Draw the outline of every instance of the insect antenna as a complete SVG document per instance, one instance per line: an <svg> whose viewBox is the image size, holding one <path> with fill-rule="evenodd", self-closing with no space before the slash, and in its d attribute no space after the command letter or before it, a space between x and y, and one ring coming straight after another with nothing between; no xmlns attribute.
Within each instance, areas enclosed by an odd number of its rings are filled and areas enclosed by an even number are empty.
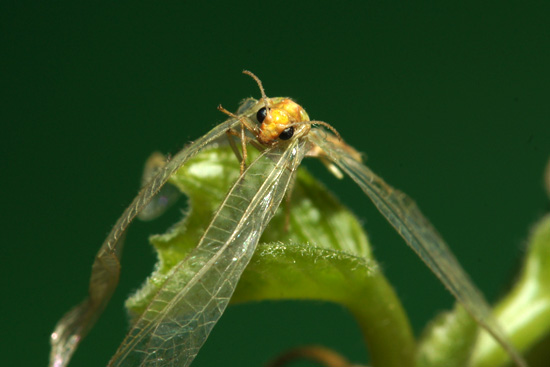
<svg viewBox="0 0 550 367"><path fill-rule="evenodd" d="M309 121L310 124L315 125L321 125L327 128L332 132L335 134L338 139L338 140L342 141L341 135L340 135L336 129L329 124L325 122L321 121Z"/></svg>
<svg viewBox="0 0 550 367"><path fill-rule="evenodd" d="M265 106L266 110L269 110L268 103L268 99L265 93L262 82L261 81L255 74L250 71L246 70L243 70L243 74L245 74L251 76L256 82L261 92L262 98L264 101Z"/></svg>
<svg viewBox="0 0 550 367"><path fill-rule="evenodd" d="M324 126L330 130L338 139L339 141L343 141L343 140L337 130L329 124L325 122L316 120L314 121L303 121L297 122L287 125L287 127L298 126L306 124L313 125L320 125Z"/></svg>

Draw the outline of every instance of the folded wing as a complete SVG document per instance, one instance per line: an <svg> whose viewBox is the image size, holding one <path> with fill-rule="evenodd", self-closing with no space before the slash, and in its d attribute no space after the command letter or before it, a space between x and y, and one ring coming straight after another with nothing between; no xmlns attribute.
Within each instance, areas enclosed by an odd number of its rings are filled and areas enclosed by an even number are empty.
<svg viewBox="0 0 550 367"><path fill-rule="evenodd" d="M196 248L170 272L165 282L153 299L144 313L134 325L110 362L108 366L151 366L162 367L189 366L225 309L241 275L253 254L259 238L277 209L305 153L305 141L295 140L286 145L267 149L252 163L232 188L219 208Z"/></svg>
<svg viewBox="0 0 550 367"><path fill-rule="evenodd" d="M129 225L166 183L171 176L192 157L213 141L224 135L229 128L235 128L240 122L235 119L231 119L217 126L208 133L176 154L140 192L118 220L99 250L95 259L92 270L87 298L64 315L57 324L51 337L50 367L62 367L66 366L81 340L88 332L95 323L105 308L118 284L120 269L120 259L122 252L124 234Z"/></svg>

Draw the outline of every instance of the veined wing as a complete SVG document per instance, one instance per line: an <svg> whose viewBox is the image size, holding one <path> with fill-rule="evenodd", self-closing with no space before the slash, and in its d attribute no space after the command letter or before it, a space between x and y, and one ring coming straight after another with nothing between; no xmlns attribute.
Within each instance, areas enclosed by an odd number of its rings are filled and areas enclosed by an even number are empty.
<svg viewBox="0 0 550 367"><path fill-rule="evenodd" d="M386 218L403 238L408 245L412 248L477 322L497 340L518 366L526 366L525 362L510 342L493 316L490 308L483 296L474 285L445 242L411 199L403 193L391 187L332 139L327 139L325 133L320 130L312 130L309 135L310 140L322 150L326 156L351 177L361 188L373 202L378 209Z"/></svg>
<svg viewBox="0 0 550 367"><path fill-rule="evenodd" d="M275 213L305 153L306 139L297 139L265 150L248 168L230 190L196 248L169 273L165 282L142 315L134 325L110 362L109 366L143 367L148 366L187 366L191 363L226 307L241 275L253 254L260 236Z"/></svg>
<svg viewBox="0 0 550 367"><path fill-rule="evenodd" d="M120 259L122 252L124 235L127 228L137 215L151 200L159 191L176 171L203 148L210 143L225 134L228 129L237 127L240 122L236 119L230 119L217 126L205 135L176 154L139 193L117 221L115 225L102 245L96 256L92 270L87 298L64 315L57 324L51 337L50 367L61 367L66 366L79 343L97 320L109 301L118 283L120 268Z"/></svg>
<svg viewBox="0 0 550 367"><path fill-rule="evenodd" d="M160 216L171 206L176 202L181 195L181 193L177 188L168 182L163 186L155 196L138 214L138 219L145 221L153 220ZM144 187L153 179L157 176L160 171L169 161L161 152L154 152L146 161L142 178L142 182L141 186Z"/></svg>

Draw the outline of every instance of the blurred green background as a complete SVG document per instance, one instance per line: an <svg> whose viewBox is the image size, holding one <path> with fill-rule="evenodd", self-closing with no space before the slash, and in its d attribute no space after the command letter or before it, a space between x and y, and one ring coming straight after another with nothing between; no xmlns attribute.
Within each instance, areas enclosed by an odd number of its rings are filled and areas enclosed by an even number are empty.
<svg viewBox="0 0 550 367"><path fill-rule="evenodd" d="M550 4L509 2L491 6L473 2L450 5L386 2L297 2L293 4L245 1L214 5L204 2L146 5L141 2L77 4L68 1L40 4L4 2L0 5L1 78L2 222L3 243L1 247L3 366L46 366L49 351L48 336L61 315L85 296L92 258L118 216L137 192L143 163L152 151L174 152L225 119L215 108L220 103L234 111L242 98L260 95L253 81L239 72L249 68L261 78L269 96L294 96L313 118L331 123L351 145L367 154L368 165L390 183L413 197L446 239L476 283L492 301L504 293L519 265L529 227L550 208L542 184L542 171L550 155ZM234 306L224 315L193 366L260 366L285 349L302 344L321 344L338 350L356 362L366 362L367 354L358 330L348 313L334 304L284 302ZM305 162L362 220L375 247L375 252L409 312L417 334L438 311L452 306L452 299L349 179L340 182L329 176L317 162ZM121 284L107 311L76 354L72 366L104 366L123 337L127 326L122 304L126 296L139 285L152 268L155 259L147 242L147 235L162 231L181 215L175 210L160 222L134 225L128 235Z"/></svg>

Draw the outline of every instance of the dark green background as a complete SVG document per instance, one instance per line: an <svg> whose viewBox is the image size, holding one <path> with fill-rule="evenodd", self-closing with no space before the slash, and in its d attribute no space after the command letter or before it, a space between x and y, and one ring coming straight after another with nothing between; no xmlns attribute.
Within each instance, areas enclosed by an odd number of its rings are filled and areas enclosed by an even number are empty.
<svg viewBox="0 0 550 367"><path fill-rule="evenodd" d="M8 366L46 366L49 349L48 336L57 320L66 310L84 297L93 256L120 213L137 192L143 160L153 151L175 152L225 118L215 108L220 102L233 111L242 98L260 95L253 81L239 73L246 67L261 76L269 96L289 95L297 99L313 118L330 122L350 144L367 154L369 167L415 199L442 233L476 283L492 301L502 293L518 267L528 229L549 207L542 185L542 171L550 155L550 7L536 2L520 3L433 5L363 2L342 5L313 2L292 4L241 1L222 5L144 5L140 3L75 5L71 3L0 5L1 31L0 80L2 88L1 128L2 290L2 364ZM288 347L304 344L321 344L333 347L358 362L366 362L366 352L352 318L337 305L291 302L230 307L197 359L194 366L259 366ZM453 300L378 214L351 180L340 182L325 174L318 163L306 162L364 221L377 255L411 315L416 332L440 309L449 308ZM122 338L126 327L123 300L151 270L154 258L145 238L151 233L162 231L179 215L176 210L163 222L136 225L129 233L120 287L106 313L75 355L72 366L103 366Z"/></svg>

